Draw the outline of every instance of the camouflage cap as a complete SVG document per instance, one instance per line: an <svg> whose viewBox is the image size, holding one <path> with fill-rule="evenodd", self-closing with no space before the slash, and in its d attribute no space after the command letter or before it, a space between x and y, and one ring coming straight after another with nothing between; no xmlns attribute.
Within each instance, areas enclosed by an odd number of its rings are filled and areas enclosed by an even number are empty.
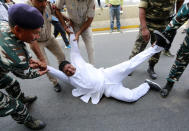
<svg viewBox="0 0 189 131"><path fill-rule="evenodd" d="M30 6L26 4L16 4L12 6L11 6L8 11L9 19L9 21L15 25L17 25L23 28L28 29L34 29L42 27L44 23L43 17L41 13L34 7Z"/></svg>

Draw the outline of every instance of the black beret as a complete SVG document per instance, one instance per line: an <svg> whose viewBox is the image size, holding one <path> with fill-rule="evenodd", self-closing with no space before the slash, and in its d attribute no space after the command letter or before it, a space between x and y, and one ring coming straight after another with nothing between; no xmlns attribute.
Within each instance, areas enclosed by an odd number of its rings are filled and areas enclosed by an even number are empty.
<svg viewBox="0 0 189 131"><path fill-rule="evenodd" d="M12 6L8 9L9 21L9 22L19 26L26 29L36 29L42 27L44 23L43 17L41 13L40 14L39 10L34 7L30 6L26 4L23 4L19 3L21 4L16 4Z"/></svg>
<svg viewBox="0 0 189 131"><path fill-rule="evenodd" d="M59 66L59 70L62 71L62 69L63 69L65 65L70 64L70 62L66 60L65 60L61 62Z"/></svg>

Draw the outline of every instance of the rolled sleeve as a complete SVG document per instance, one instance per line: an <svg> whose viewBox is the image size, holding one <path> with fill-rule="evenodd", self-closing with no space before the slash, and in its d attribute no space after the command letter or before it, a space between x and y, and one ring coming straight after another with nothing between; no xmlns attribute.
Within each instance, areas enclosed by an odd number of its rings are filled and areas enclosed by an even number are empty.
<svg viewBox="0 0 189 131"><path fill-rule="evenodd" d="M31 79L39 77L40 75L37 70L35 70L30 67L26 70L13 70L12 73L16 76L23 79Z"/></svg>
<svg viewBox="0 0 189 131"><path fill-rule="evenodd" d="M89 5L87 13L87 17L94 17L95 15L95 5L94 0L91 0L90 4Z"/></svg>
<svg viewBox="0 0 189 131"><path fill-rule="evenodd" d="M148 6L148 2L145 0L141 0L139 4L139 8L147 8Z"/></svg>
<svg viewBox="0 0 189 131"><path fill-rule="evenodd" d="M56 0L55 5L58 9L62 9L63 8L65 4L65 0Z"/></svg>

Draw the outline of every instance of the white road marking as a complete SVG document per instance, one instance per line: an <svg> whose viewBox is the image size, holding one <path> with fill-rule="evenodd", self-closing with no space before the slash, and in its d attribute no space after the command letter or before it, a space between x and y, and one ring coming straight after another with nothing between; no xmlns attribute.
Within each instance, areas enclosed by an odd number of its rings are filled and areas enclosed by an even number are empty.
<svg viewBox="0 0 189 131"><path fill-rule="evenodd" d="M103 33L97 32L99 33L93 33L93 36L104 35L114 34L118 34L121 33L116 31L111 33L107 32L101 32ZM134 32L138 32L138 29L134 29L136 30L130 30L122 31L122 33L129 33Z"/></svg>
<svg viewBox="0 0 189 131"><path fill-rule="evenodd" d="M115 32L117 31L110 33L108 32L110 31L105 31L107 32L93 32L93 36L106 35L114 34L118 34L121 32ZM135 30L131 29L133 30L122 30L122 33L120 34L130 33L134 32L138 32L138 29L133 29ZM55 39L62 39L61 36L59 36Z"/></svg>

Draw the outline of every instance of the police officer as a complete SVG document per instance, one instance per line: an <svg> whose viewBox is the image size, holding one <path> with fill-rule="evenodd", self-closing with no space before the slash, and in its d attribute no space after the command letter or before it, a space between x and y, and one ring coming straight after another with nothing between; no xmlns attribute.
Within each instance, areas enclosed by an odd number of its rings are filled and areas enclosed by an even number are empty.
<svg viewBox="0 0 189 131"><path fill-rule="evenodd" d="M60 8L61 10L65 4L68 12L69 18L70 19L64 17L64 19L68 21L70 20L71 24L73 27L76 38L75 40L78 40L80 35L81 35L86 47L88 55L89 63L94 64L94 49L92 39L92 30L90 26L92 22L95 15L95 4L94 0L56 0L56 6L58 9L56 10L57 16L57 17L62 24L66 32L70 33L71 32L68 27L65 23L60 12Z"/></svg>
<svg viewBox="0 0 189 131"><path fill-rule="evenodd" d="M37 99L34 97L25 97L23 92L21 90L18 81L8 75L8 72L11 72L18 77L25 79L32 79L41 76L47 72L46 65L42 63L32 59L31 56L27 50L24 42L31 42L39 37L40 28L44 22L42 16L38 10L28 5L24 4L16 4L9 8L8 14L9 18L9 23L4 21L0 21L0 89L5 89L8 94L7 95L0 91L0 117L4 117L8 115L11 115L13 119L17 121L18 123L23 124L32 129L41 129L45 127L45 123L39 120L35 119L29 114L27 109L24 103L30 103Z"/></svg>
<svg viewBox="0 0 189 131"><path fill-rule="evenodd" d="M151 38L151 44L153 44L155 40L155 37L153 33L154 30L159 30L160 32L164 30L166 26L169 22L169 17L174 13L175 3L177 4L177 10L179 9L183 2L183 0L165 0L167 1L161 0L140 0L139 8L139 12L140 26L139 34L137 37L137 41L136 39L135 44L131 54L129 58L131 58L145 49L147 45ZM155 64L157 64L158 61L160 56L160 53L156 53L149 61L149 66L147 71L149 75L152 79L156 79L157 77L157 75L154 70Z"/></svg>
<svg viewBox="0 0 189 131"><path fill-rule="evenodd" d="M32 45L31 43L31 47L34 52L38 58L42 61L45 61L49 66L49 61L45 51L45 47L46 48L57 58L58 63L59 63L64 60L65 60L65 57L62 49L58 42L52 34L51 28L51 24L52 16L53 13L49 4L47 4L47 0L28 0L27 3L28 4L35 7L40 11L42 15L44 20L44 24L42 28L41 27L40 38L35 41L34 40ZM54 89L56 92L60 92L61 91L61 87L56 78L53 77L47 73L47 75L49 79L53 84L54 85Z"/></svg>
<svg viewBox="0 0 189 131"><path fill-rule="evenodd" d="M170 70L166 85L163 88L160 93L162 97L166 97L168 96L170 91L171 91L173 87L175 82L178 81L181 76L186 68L189 62L189 29L187 29L187 35L186 35L184 40L180 47L180 48L177 53L176 59ZM189 18L189 3L183 5L176 15L168 25L163 33L164 37L163 37L157 41L159 42L163 42L163 40L161 39L167 38L170 42L170 43L172 42L174 37L176 33L176 30L186 22ZM165 41L164 39L164 43L168 43ZM168 45L171 46L171 44Z"/></svg>

